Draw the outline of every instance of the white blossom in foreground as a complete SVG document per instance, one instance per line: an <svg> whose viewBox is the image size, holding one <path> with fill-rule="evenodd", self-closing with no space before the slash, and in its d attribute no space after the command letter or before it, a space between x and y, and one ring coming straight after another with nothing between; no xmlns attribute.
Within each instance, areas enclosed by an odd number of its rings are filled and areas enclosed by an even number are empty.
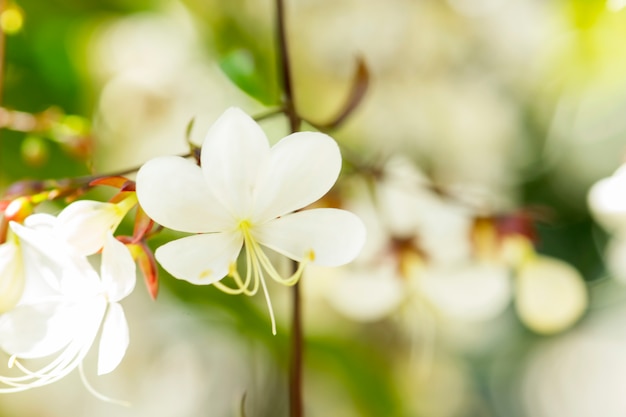
<svg viewBox="0 0 626 417"><path fill-rule="evenodd" d="M136 185L138 201L146 213L159 224L172 229L197 234L167 243L156 250L156 259L172 276L198 285L213 284L230 293L255 294L261 285L266 297L275 334L275 324L265 281L265 274L281 284L292 285L298 281L305 264L310 263L326 266L337 266L350 262L357 256L365 241L365 227L359 218L350 212L338 209L320 208L291 213L314 202L327 193L337 180L341 167L341 155L336 142L327 135L311 132L300 132L289 135L270 148L267 138L258 124L241 110L231 107L218 119L208 132L201 149L201 168L188 159L170 156L153 159L144 165L137 174ZM297 271L291 277L283 278L271 263L263 247L273 250L301 263ZM246 275L242 278L237 270L236 261L241 250L245 246ZM228 275L234 278L237 288L231 289L218 281Z"/></svg>
<svg viewBox="0 0 626 417"><path fill-rule="evenodd" d="M123 195L117 203L108 203L96 201L84 200L73 202L60 212L55 221L47 226L55 234L65 242L61 243L70 251L78 256L86 256L94 254L102 249L109 235L113 233L124 217L137 203L135 192L130 192ZM20 239L9 229L6 236L6 241L0 245L0 313L6 312L15 306L19 301L23 291L25 278L24 263L33 262L25 258L21 248ZM36 216L29 219L31 224L42 217Z"/></svg>
<svg viewBox="0 0 626 417"><path fill-rule="evenodd" d="M79 367L82 375L82 363L101 329L97 373L101 375L113 371L124 357L129 341L128 328L124 313L119 301L127 296L133 290L135 283L135 266L129 251L109 233L102 251L100 273L93 268L86 257L77 255L64 240L54 232L58 223L55 217L45 214L36 214L27 218L24 225L11 222L11 230L18 236L24 257L25 277L25 287L23 295L17 306L0 317L0 347L10 355L9 366L16 368L18 375L0 376L0 393L16 392L53 383ZM27 368L23 360L38 359L47 363L41 367L33 370ZM99 397L104 398L90 387L83 376L86 387Z"/></svg>

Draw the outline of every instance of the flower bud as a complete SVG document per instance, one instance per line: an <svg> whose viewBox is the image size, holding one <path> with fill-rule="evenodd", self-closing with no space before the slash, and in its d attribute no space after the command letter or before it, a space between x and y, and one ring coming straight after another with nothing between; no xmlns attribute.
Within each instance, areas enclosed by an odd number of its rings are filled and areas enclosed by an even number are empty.
<svg viewBox="0 0 626 417"><path fill-rule="evenodd" d="M4 215L7 221L15 221L19 223L23 222L25 218L32 214L34 207L30 198L26 197L19 197L12 201L8 205L4 211Z"/></svg>
<svg viewBox="0 0 626 417"><path fill-rule="evenodd" d="M87 256L98 252L103 247L108 235L114 231L128 212L136 203L136 198L133 192L129 196L117 203L111 203L87 200L76 201L65 208L58 216L57 230L65 239L79 254Z"/></svg>

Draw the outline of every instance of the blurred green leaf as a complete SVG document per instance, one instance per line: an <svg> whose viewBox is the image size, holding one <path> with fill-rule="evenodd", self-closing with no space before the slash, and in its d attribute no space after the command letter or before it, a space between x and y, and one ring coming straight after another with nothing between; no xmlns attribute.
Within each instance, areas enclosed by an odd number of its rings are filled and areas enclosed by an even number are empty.
<svg viewBox="0 0 626 417"><path fill-rule="evenodd" d="M317 369L326 370L327 374L338 378L352 397L359 410L361 417L388 417L401 416L401 400L394 389L390 369L391 357L387 363L380 352L354 339L306 338L306 362Z"/></svg>
<svg viewBox="0 0 626 417"><path fill-rule="evenodd" d="M247 94L265 104L269 105L277 103L277 99L275 91L270 90L268 84L264 78L264 71L258 68L257 62L252 52L245 49L235 49L224 55L219 61L219 65L223 72L228 76L231 81Z"/></svg>
<svg viewBox="0 0 626 417"><path fill-rule="evenodd" d="M252 8L245 0L234 0L227 2L221 2L214 0L187 0L187 4L206 26L207 34L207 44L217 56L217 60L220 67L231 81L244 92L265 105L276 105L280 103L281 95L278 80L274 33L272 24L273 8L265 9L262 4Z"/></svg>

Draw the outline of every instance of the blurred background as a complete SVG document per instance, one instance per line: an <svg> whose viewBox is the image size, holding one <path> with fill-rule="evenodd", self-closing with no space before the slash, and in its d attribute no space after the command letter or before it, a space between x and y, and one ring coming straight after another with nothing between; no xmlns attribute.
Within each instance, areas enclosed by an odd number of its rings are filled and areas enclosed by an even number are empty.
<svg viewBox="0 0 626 417"><path fill-rule="evenodd" d="M297 108L310 130L328 123L341 113L354 83L367 83L367 92L344 123L329 132L342 146L344 171L336 187L320 204L348 208L361 216L368 227L368 244L353 265L331 270L310 268L303 280L306 343L304 392L307 416L358 417L557 417L622 416L626 414L626 253L622 222L626 212L626 183L614 174L626 155L626 2L619 0L286 0L288 39ZM185 130L193 118L190 140L199 144L211 123L229 106L241 107L254 117L281 105L274 2L267 0L5 0L0 22L5 39L0 123L0 192L21 179L61 178L134 169L153 156L188 153ZM270 287L279 323L278 335L273 337L263 299L228 296L214 289L178 282L161 270L161 291L155 303L141 286L124 303L132 333L128 354L114 374L95 378L94 355L86 369L95 388L109 396L132 401L130 409L103 403L87 392L76 373L51 386L0 397L0 416L239 416L244 395L246 416L287 416L287 376L290 314L288 288ZM260 122L273 143L288 133L287 120L279 115ZM153 241L155 247L173 236L166 233ZM359 60L367 69L355 80Z"/></svg>

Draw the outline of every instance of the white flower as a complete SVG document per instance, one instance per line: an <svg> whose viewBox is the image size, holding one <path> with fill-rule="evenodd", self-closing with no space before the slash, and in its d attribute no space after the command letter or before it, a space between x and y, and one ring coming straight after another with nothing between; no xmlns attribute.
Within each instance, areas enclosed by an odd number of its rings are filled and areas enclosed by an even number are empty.
<svg viewBox="0 0 626 417"><path fill-rule="evenodd" d="M10 365L19 368L22 376L0 376L0 393L15 392L49 384L62 378L80 366L102 327L98 358L98 375L112 372L122 360L129 342L128 328L122 307L118 302L132 292L135 284L135 266L129 251L109 233L102 254L100 274L95 271L86 257L80 256L69 250L68 243L54 233L57 223L55 217L44 214L36 214L27 218L24 226L13 222L9 226L19 238L25 261L25 287L23 297L15 308L0 316L0 347L11 356ZM28 370L21 360L47 358L47 364L36 370Z"/></svg>
<svg viewBox="0 0 626 417"><path fill-rule="evenodd" d="M361 266L354 266L348 270L339 270L338 276L331 277L335 285L324 294L329 302L338 312L355 321L370 322L378 321L386 317L399 308L406 297L406 289L405 282L396 274L397 266L392 262L383 262L377 265ZM326 271L322 269L313 272L321 276L311 276L314 280L319 280Z"/></svg>
<svg viewBox="0 0 626 417"><path fill-rule="evenodd" d="M510 303L512 294L511 286L507 268L503 264L480 262L475 261L459 265L435 265L424 268L420 276L415 277L418 281L418 289L429 302L445 317L462 322L474 322L487 321L500 315Z"/></svg>
<svg viewBox="0 0 626 417"><path fill-rule="evenodd" d="M610 272L612 277L621 283L626 285L626 236L617 235L610 239L605 250L605 260L607 268Z"/></svg>
<svg viewBox="0 0 626 417"><path fill-rule="evenodd" d="M85 200L80 200L70 204L59 213L55 227L55 232L66 240L70 246L76 250L78 254L86 256L91 255L99 251L104 245L108 235L114 231L128 212L136 203L136 194L131 192L119 202L114 203Z"/></svg>
<svg viewBox="0 0 626 417"><path fill-rule="evenodd" d="M596 221L606 230L612 234L611 238L605 250L605 261L611 276L622 282L626 282L626 243L626 165L622 165L612 176L600 180L591 187L588 194L588 203L591 213Z"/></svg>
<svg viewBox="0 0 626 417"><path fill-rule="evenodd" d="M365 229L358 216L343 210L323 208L291 213L314 202L326 194L337 180L341 167L341 156L336 141L322 133L302 132L289 135L270 148L267 138L258 124L241 110L231 107L220 117L209 131L202 146L200 168L194 162L178 157L162 157L151 160L139 170L136 181L137 197L145 212L158 223L171 229L198 234L170 242L158 248L155 255L160 264L175 277L196 284L215 284L227 291L219 281L227 275L233 276L239 288L230 292L253 294L262 286L272 314L263 273L288 286L297 282L304 264L309 262L325 266L337 266L352 261L357 255L365 242ZM262 247L267 247L303 264L292 277L282 278L271 263ZM240 278L236 268L236 259L245 245L247 271L245 279Z"/></svg>

